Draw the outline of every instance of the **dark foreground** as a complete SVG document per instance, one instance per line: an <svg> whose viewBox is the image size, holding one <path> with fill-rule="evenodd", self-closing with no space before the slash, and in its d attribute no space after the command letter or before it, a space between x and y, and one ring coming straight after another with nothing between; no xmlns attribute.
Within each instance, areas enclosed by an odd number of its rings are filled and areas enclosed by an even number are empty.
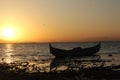
<svg viewBox="0 0 120 80"><path fill-rule="evenodd" d="M103 66L99 66L95 67L84 68L82 67L76 70L72 69L68 69L60 71L55 70L46 72L47 71L43 71L41 72L40 68L35 66L36 65L27 66L30 65L26 62L24 63L10 63L12 64L2 63L0 65L0 80L104 80L102 79L107 80L120 80L120 65L106 66L107 67ZM34 72L32 72L28 71L30 70Z"/></svg>

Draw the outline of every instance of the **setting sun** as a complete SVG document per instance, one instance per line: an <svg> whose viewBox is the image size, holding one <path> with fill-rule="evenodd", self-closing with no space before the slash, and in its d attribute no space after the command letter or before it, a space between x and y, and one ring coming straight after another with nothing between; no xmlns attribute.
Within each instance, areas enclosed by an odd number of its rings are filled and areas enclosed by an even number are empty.
<svg viewBox="0 0 120 80"><path fill-rule="evenodd" d="M15 34L15 33L14 29L10 28L4 28L2 32L2 37L3 35L4 39L10 40L14 38Z"/></svg>

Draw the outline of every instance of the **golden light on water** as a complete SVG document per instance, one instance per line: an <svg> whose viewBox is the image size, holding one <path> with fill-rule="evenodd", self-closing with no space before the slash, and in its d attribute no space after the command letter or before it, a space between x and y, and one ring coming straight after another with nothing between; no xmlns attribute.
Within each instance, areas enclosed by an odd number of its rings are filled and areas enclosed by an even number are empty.
<svg viewBox="0 0 120 80"><path fill-rule="evenodd" d="M11 63L12 61L12 57L11 57L13 49L12 46L12 44L6 44L5 47L5 55L6 57L5 62L7 63Z"/></svg>

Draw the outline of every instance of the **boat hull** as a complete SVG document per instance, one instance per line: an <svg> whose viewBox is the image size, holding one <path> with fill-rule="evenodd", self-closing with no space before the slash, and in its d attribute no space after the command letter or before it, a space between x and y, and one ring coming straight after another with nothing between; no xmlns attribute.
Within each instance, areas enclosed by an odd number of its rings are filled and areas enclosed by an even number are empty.
<svg viewBox="0 0 120 80"><path fill-rule="evenodd" d="M71 57L79 57L90 56L96 54L100 49L100 43L98 43L98 44L92 47L86 48L79 48L81 47L74 48L70 50L66 50L60 49L54 47L50 44L49 43L50 53L52 53L56 58L60 58Z"/></svg>

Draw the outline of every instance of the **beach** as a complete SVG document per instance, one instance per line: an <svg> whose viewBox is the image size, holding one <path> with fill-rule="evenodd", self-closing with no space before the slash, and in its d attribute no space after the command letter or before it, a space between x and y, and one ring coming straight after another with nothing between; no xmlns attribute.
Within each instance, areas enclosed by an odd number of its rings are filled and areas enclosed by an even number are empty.
<svg viewBox="0 0 120 80"><path fill-rule="evenodd" d="M48 43L43 44L39 43L35 43L13 44L0 44L0 48L1 54L0 53L1 59L0 68L0 72L4 74L1 74L0 75L0 79L3 80L42 80L50 80L48 79L57 80L84 80L84 78L87 80L102 80L104 79L118 80L120 79L119 75L120 71L120 58L119 60L120 54L120 49L119 51L120 46L120 42L105 42L101 43L101 48L99 52L98 51L97 56L92 56L80 58L76 58L68 59L70 58L61 59L57 59L49 52L49 48ZM93 46L97 44L97 42L91 42L93 43L88 42L90 43L52 43L53 46L59 48L68 50L73 48L76 47L81 47L86 48L84 47L89 47ZM7 74L7 78L1 75L5 74L6 76ZM111 54L111 56L108 55Z"/></svg>

